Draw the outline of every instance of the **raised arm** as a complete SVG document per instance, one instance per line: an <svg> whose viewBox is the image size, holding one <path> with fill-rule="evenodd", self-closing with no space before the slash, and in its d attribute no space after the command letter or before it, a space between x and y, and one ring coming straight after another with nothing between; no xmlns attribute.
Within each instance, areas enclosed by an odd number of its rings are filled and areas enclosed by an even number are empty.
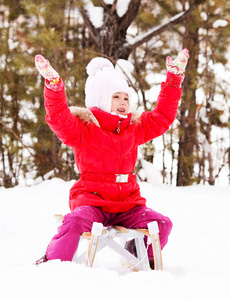
<svg viewBox="0 0 230 300"><path fill-rule="evenodd" d="M184 50L180 51L176 59L172 61L171 57L167 57L166 62L167 74L166 81L161 84L161 90L158 96L157 100L157 104L154 109L150 112L146 112L142 113L141 117L141 121L138 127L137 133L138 139L138 143L141 144L145 143L162 134L167 131L175 119L177 114L178 107L181 96L182 90L181 85L183 81L185 68L189 57L189 53L187 49L182 49Z"/></svg>
<svg viewBox="0 0 230 300"><path fill-rule="evenodd" d="M58 74L51 66L48 60L46 60L42 55L35 55L35 65L39 72L45 79L44 98L45 102L46 116L46 120L51 130L55 132L58 138L64 143L69 146L76 147L80 146L81 137L83 130L82 130L85 125L75 116L71 113L68 107L65 91L64 84L62 80Z"/></svg>

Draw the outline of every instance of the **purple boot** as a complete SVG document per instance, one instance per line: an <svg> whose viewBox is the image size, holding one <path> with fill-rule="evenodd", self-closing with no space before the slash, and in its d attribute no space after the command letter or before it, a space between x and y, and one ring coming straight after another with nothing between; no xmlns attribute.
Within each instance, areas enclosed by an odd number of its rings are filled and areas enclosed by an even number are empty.
<svg viewBox="0 0 230 300"><path fill-rule="evenodd" d="M48 261L47 257L46 256L45 254L43 257L42 257L34 263L34 265L38 265L37 266L41 264L42 263L44 263Z"/></svg>

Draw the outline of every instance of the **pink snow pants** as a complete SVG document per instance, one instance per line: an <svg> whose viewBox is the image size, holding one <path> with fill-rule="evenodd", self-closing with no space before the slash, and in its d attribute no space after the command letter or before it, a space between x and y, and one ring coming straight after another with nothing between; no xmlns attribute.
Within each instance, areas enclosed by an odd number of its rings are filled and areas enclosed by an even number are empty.
<svg viewBox="0 0 230 300"><path fill-rule="evenodd" d="M100 207L86 206L80 206L70 213L64 216L63 224L58 228L58 232L53 238L47 248L46 255L48 260L59 259L62 261L71 261L77 249L81 233L86 232L91 232L93 222L101 222L105 227L109 226L118 225L128 228L147 228L147 224L154 221L158 221L160 242L162 249L166 244L172 228L172 223L169 218L164 216L145 206L137 206L128 211L120 213L110 213L104 212ZM149 259L153 258L151 244L148 250Z"/></svg>

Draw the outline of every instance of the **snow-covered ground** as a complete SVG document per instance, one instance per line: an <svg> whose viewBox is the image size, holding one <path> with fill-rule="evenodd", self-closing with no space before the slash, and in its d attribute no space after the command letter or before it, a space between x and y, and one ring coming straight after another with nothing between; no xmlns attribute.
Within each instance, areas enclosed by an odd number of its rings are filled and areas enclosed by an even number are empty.
<svg viewBox="0 0 230 300"><path fill-rule="evenodd" d="M0 299L34 300L39 299L101 299L119 300L126 299L175 299L192 300L196 299L221 300L230 299L230 186L223 187L197 186L180 188L161 185L155 186L145 183L141 183L142 194L148 199L148 206L170 217L174 225L168 244L163 251L164 271L133 272L121 266L118 258L106 249L99 253L93 269L89 269L84 266L69 262L51 261L36 268L32 263L43 255L46 247L51 238L55 234L57 225L53 217L55 213L68 213L68 191L74 182L65 182L59 179L53 179L31 187L17 187L10 189L0 188Z"/></svg>

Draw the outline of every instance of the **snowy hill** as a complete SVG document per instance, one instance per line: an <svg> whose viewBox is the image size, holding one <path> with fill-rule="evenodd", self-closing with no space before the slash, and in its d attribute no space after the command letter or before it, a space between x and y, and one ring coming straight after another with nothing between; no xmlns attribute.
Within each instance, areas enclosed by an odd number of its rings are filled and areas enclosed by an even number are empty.
<svg viewBox="0 0 230 300"><path fill-rule="evenodd" d="M13 299L22 300L33 299L101 299L119 300L126 299L181 299L185 300L202 299L217 299L226 300L230 298L230 187L199 186L178 188L161 185L155 186L145 183L141 183L142 194L148 199L147 205L159 212L170 217L174 225L168 244L163 251L164 271L133 272L121 266L117 257L107 250L103 250L98 256L93 269L89 269L83 266L68 262L51 261L38 267L31 264L43 255L47 245L56 231L57 225L53 218L54 213L68 213L68 191L74 182L65 182L59 179L53 179L31 187L17 187L10 189L0 188L0 298L4 300Z"/></svg>

